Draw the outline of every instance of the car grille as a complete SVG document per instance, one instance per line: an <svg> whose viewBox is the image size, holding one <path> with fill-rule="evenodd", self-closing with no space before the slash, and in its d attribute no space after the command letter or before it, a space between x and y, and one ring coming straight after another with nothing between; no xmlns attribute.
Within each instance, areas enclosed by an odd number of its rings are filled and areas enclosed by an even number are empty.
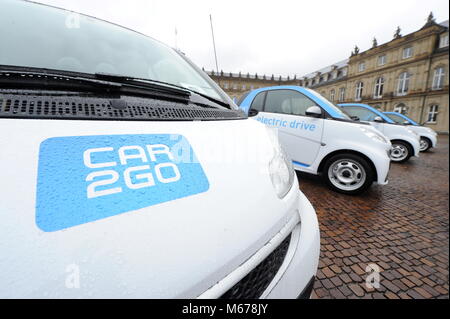
<svg viewBox="0 0 450 319"><path fill-rule="evenodd" d="M291 238L290 234L272 253L268 256L254 269L236 284L220 297L220 299L256 299L260 297L272 281L282 264L286 256L289 246Z"/></svg>

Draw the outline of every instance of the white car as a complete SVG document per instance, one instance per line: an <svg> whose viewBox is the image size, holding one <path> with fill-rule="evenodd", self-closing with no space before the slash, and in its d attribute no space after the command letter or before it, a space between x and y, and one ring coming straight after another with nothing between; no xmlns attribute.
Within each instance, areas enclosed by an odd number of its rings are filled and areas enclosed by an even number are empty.
<svg viewBox="0 0 450 319"><path fill-rule="evenodd" d="M359 103L347 103L338 105L343 108L348 115L359 121L369 123L389 138L392 144L392 150L390 154L391 159L393 162L402 163L408 161L412 156L419 157L420 147L420 136L410 128L397 124L381 112L378 110L368 105Z"/></svg>
<svg viewBox="0 0 450 319"><path fill-rule="evenodd" d="M280 141L293 161L295 169L303 172L322 175L330 187L339 192L347 194L357 194L363 192L374 182L383 185L387 184L390 165L389 153L391 149L391 142L381 133L367 124L356 123L343 113L341 109L313 90L297 86L278 86L258 89L247 93L241 98L240 107L259 122L278 129Z"/></svg>
<svg viewBox="0 0 450 319"><path fill-rule="evenodd" d="M420 137L420 151L425 152L432 148L437 147L437 133L433 129L420 125L405 115L397 112L383 112L385 115L398 124L406 125L409 129L417 133Z"/></svg>
<svg viewBox="0 0 450 319"><path fill-rule="evenodd" d="M68 28L65 22L72 12L29 2L4 0L0 4L0 135L0 190L0 255L0 298L309 298L318 266L320 239L317 217L309 201L301 192L293 169L273 131L247 117L211 79L181 54L151 38L110 23L76 14L78 28Z"/></svg>

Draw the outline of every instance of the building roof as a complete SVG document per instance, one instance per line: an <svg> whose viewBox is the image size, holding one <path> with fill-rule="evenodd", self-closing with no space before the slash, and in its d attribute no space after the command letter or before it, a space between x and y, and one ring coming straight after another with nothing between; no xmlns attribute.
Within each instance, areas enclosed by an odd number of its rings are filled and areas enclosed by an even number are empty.
<svg viewBox="0 0 450 319"><path fill-rule="evenodd" d="M272 81L291 81L295 79L294 77L285 77L280 75L263 75L244 73L239 73L225 72L221 71L218 73L215 71L204 71L210 76L218 76L232 78L253 79Z"/></svg>
<svg viewBox="0 0 450 319"><path fill-rule="evenodd" d="M339 69L346 67L348 65L349 59L346 59L339 62L335 63L334 64L310 73L302 77L302 78L311 79L315 78L318 73L323 74L330 73L328 72L332 71L333 66L336 66L338 70ZM448 29L449 27L449 20L447 20L437 24Z"/></svg>
<svg viewBox="0 0 450 319"><path fill-rule="evenodd" d="M318 72L321 74L324 74L332 71L334 66L337 68L335 69L340 69L347 66L349 61L349 59L344 59L346 60L343 60L328 66L316 71L303 76L303 78L310 79L315 77Z"/></svg>

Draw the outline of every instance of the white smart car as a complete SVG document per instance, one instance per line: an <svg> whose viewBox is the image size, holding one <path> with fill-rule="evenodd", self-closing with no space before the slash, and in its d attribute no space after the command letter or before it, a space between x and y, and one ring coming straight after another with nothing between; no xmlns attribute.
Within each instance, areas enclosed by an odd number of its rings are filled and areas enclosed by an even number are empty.
<svg viewBox="0 0 450 319"><path fill-rule="evenodd" d="M313 286L320 250L319 230L315 211L306 197L301 193L292 165L279 144L274 132L247 117L213 81L181 54L151 38L110 23L56 8L24 1L6 0L0 2L0 166L0 298L309 298ZM78 27L68 27L68 21Z"/></svg>
<svg viewBox="0 0 450 319"><path fill-rule="evenodd" d="M435 148L437 145L437 138L438 134L431 128L420 125L405 115L397 112L382 112L384 114L397 124L401 124L407 126L411 130L417 133L420 137L420 151L425 152L432 148Z"/></svg>
<svg viewBox="0 0 450 319"><path fill-rule="evenodd" d="M258 121L270 127L277 128L279 132L280 141L293 161L295 170L322 175L330 187L336 191L348 194L356 194L364 192L374 181L381 185L387 184L390 164L389 155L391 148L391 143L382 133L367 124L356 123L343 113L341 109L313 90L297 86L277 86L257 89L247 93L240 99L240 107Z"/></svg>
<svg viewBox="0 0 450 319"><path fill-rule="evenodd" d="M420 137L417 133L405 126L397 124L388 117L378 110L368 105L359 103L349 103L345 104L339 104L345 111L349 115L354 119L358 121L369 123L389 138L392 144L392 150L390 154L391 160L394 162L402 163L408 161L413 156L419 157L420 147Z"/></svg>

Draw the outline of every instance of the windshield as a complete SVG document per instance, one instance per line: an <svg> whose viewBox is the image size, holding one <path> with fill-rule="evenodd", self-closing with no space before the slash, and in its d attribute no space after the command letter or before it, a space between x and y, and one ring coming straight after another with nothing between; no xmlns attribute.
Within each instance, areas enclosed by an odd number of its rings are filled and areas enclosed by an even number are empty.
<svg viewBox="0 0 450 319"><path fill-rule="evenodd" d="M345 107L346 113L350 115L351 116L357 116L360 120L361 121L368 121L373 122L375 118L380 116L378 114L366 108L358 106L351 106L349 107Z"/></svg>
<svg viewBox="0 0 450 319"><path fill-rule="evenodd" d="M386 113L384 114L396 123L399 124L411 124L406 119L398 115L394 114L386 114Z"/></svg>
<svg viewBox="0 0 450 319"><path fill-rule="evenodd" d="M321 102L325 104L327 108L329 108L334 112L328 112L330 113L334 113L335 116L336 114L338 115L333 117L336 117L347 120L351 120L351 119L347 113L342 110L342 109L331 102L326 98L324 96L313 90L309 90L307 91L314 95L319 99L321 100Z"/></svg>
<svg viewBox="0 0 450 319"><path fill-rule="evenodd" d="M223 99L216 90L213 83L210 83L173 49L149 37L125 28L100 20L71 12L42 5L13 0L0 1L0 65L41 68L93 74L98 73L105 73L124 76L132 78L139 78L168 83L189 89L222 101Z"/></svg>

